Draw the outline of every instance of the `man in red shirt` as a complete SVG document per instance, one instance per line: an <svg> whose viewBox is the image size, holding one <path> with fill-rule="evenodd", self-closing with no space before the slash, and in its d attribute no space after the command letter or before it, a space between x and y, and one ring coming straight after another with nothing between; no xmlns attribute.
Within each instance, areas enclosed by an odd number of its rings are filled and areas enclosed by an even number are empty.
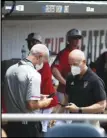
<svg viewBox="0 0 107 138"><path fill-rule="evenodd" d="M45 95L49 95L55 92L56 92L56 91L52 83L52 76L51 69L48 62L45 62L44 64L36 66L36 68L41 75L41 81L42 79L41 86L41 94ZM39 34L35 33L30 33L27 38L26 40L28 45L28 49L30 50L31 49L33 45L37 44L42 43L42 38ZM52 102L51 100L51 104L46 108L42 110L42 113L51 113L53 109L53 107L55 107L58 103L58 101L57 96L54 96ZM50 121L45 120L47 121L42 121L42 128L43 126L42 130L43 132L47 132L48 122Z"/></svg>
<svg viewBox="0 0 107 138"><path fill-rule="evenodd" d="M66 46L63 50L59 52L57 56L52 65L52 72L54 77L59 81L59 85L57 89L58 99L60 103L64 97L65 89L66 82L66 78L68 74L69 73L71 72L71 68L68 62L68 56L71 51L75 49L80 49L80 41L82 38L81 31L80 31L76 29L72 29L68 31L66 35Z"/></svg>

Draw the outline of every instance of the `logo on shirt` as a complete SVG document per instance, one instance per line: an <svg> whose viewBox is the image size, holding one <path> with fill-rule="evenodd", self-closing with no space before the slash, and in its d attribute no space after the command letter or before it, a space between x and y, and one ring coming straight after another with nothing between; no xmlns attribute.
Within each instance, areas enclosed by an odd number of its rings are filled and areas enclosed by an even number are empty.
<svg viewBox="0 0 107 138"><path fill-rule="evenodd" d="M74 85L74 82L71 82L71 85Z"/></svg>
<svg viewBox="0 0 107 138"><path fill-rule="evenodd" d="M84 84L84 88L86 88L88 84L88 81L85 81Z"/></svg>

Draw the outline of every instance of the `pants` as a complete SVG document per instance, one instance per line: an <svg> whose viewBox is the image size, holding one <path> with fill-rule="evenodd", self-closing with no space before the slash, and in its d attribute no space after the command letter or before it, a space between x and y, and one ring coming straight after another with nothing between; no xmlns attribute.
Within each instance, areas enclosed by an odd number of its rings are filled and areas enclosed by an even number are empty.
<svg viewBox="0 0 107 138"><path fill-rule="evenodd" d="M40 122L27 122L27 124L25 124L21 122L8 122L7 126L5 126L4 130L6 131L7 135L7 137L41 137L42 133L42 126Z"/></svg>
<svg viewBox="0 0 107 138"><path fill-rule="evenodd" d="M61 102L63 101L64 97L64 93L58 92L57 93L58 101Z"/></svg>
<svg viewBox="0 0 107 138"><path fill-rule="evenodd" d="M47 132L48 124L49 124L49 120L44 120L41 122L42 126L42 132ZM48 114L46 113L50 114L51 114L51 113L53 109L52 107L50 108L41 110L41 112L44 114Z"/></svg>

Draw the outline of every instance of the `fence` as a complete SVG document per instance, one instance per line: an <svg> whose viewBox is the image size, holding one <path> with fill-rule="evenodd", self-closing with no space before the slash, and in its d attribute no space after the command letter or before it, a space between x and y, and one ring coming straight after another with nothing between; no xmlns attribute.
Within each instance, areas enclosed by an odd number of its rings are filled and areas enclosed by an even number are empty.
<svg viewBox="0 0 107 138"><path fill-rule="evenodd" d="M75 120L77 121L80 120L78 121L82 120L80 121L85 120L99 120L101 122L107 122L107 114L2 114L2 121L30 121L45 120Z"/></svg>

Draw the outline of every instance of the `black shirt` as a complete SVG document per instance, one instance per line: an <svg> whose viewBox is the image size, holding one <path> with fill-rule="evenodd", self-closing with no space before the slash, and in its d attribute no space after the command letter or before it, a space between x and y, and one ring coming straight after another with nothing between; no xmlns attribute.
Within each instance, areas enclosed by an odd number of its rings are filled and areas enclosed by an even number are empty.
<svg viewBox="0 0 107 138"><path fill-rule="evenodd" d="M98 102L103 101L101 100L106 100L106 95L104 83L101 78L100 78L90 69L88 69L84 75L80 80L79 75L73 76L71 75L73 74L68 75L66 85L66 92L68 96L68 102L71 102L75 104L79 107L84 107L89 106Z"/></svg>

